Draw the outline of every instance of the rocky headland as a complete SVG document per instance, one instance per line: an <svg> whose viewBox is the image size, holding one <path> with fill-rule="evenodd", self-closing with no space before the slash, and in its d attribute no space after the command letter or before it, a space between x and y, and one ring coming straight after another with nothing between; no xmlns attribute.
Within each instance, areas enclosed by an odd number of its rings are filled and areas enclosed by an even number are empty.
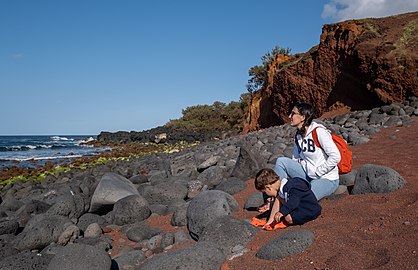
<svg viewBox="0 0 418 270"><path fill-rule="evenodd" d="M244 130L249 131L286 123L289 111L296 100L313 104L318 110L320 115L337 110L367 110L387 104L404 102L409 96L418 96L418 82L417 78L418 56L418 11L384 18L353 20L323 26L319 44L303 54L299 54L284 58L280 55L270 63L267 72L267 78L262 89L254 94L249 109Z"/></svg>
<svg viewBox="0 0 418 270"><path fill-rule="evenodd" d="M168 143L173 144L182 141L192 143L197 141L202 142L225 138L226 131L219 130L203 132L198 132L191 130L180 131L166 126L160 126L158 127L143 131L137 131L101 132L97 137L97 141L94 141L93 144L100 145L118 144L141 143Z"/></svg>

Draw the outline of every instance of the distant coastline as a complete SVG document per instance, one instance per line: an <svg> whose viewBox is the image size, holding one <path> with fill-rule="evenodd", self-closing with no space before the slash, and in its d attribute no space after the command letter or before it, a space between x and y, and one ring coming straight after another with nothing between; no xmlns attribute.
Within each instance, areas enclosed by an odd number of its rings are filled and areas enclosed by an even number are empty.
<svg viewBox="0 0 418 270"><path fill-rule="evenodd" d="M0 170L6 168L15 166L20 167L36 168L38 166L43 166L47 162L53 162L58 165L59 164L71 162L73 159L83 157L94 156L110 148L106 147L96 147L86 144L97 139L95 135L24 135L8 136L0 136Z"/></svg>

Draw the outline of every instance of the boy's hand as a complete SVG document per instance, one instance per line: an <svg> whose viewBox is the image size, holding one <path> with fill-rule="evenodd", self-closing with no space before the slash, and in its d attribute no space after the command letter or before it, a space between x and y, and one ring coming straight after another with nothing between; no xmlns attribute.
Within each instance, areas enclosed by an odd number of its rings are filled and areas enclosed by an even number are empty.
<svg viewBox="0 0 418 270"><path fill-rule="evenodd" d="M283 214L281 212L277 212L274 217L274 220L279 223L280 222L282 217L283 217Z"/></svg>
<svg viewBox="0 0 418 270"><path fill-rule="evenodd" d="M266 203L260 206L257 210L259 213L263 213L269 210L270 208L270 202L266 202Z"/></svg>

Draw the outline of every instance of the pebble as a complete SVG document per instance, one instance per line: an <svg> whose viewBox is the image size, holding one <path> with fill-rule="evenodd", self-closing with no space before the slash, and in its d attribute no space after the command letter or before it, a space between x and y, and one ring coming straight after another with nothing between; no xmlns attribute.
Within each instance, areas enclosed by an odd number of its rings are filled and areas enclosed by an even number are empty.
<svg viewBox="0 0 418 270"><path fill-rule="evenodd" d="M152 256L153 254L154 253L150 250L148 250L145 252L145 256L148 258Z"/></svg>

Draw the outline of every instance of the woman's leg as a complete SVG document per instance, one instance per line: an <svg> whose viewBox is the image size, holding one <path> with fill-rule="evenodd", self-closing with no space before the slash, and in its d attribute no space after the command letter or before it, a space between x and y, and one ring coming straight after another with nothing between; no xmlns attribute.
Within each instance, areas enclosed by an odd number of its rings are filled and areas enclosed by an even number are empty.
<svg viewBox="0 0 418 270"><path fill-rule="evenodd" d="M311 184L311 189L316 197L318 201L325 197L330 195L333 194L338 187L339 185L339 179L335 180L330 180L322 178L318 179L315 179L310 182Z"/></svg>
<svg viewBox="0 0 418 270"><path fill-rule="evenodd" d="M305 172L300 164L296 161L287 157L279 157L276 162L276 164L274 168L274 170L279 177L280 179L298 177L303 179L308 180L308 178Z"/></svg>

